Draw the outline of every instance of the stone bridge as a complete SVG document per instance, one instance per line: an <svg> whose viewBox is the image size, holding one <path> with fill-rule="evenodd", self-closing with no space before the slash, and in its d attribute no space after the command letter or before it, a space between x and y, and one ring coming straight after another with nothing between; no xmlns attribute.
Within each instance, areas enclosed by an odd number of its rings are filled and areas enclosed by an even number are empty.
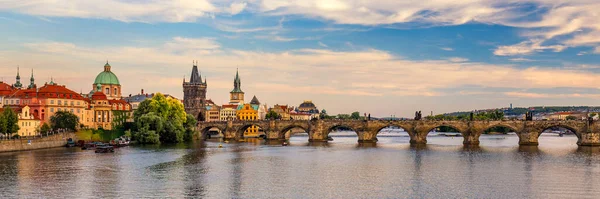
<svg viewBox="0 0 600 199"><path fill-rule="evenodd" d="M341 127L352 129L357 133L358 138L358 142L377 142L377 135L383 128L390 127L398 127L404 129L410 137L410 144L427 144L427 135L436 128L444 126L450 127L459 131L464 139L463 145L479 145L479 137L488 129L499 126L509 128L519 136L519 145L538 145L538 139L542 132L553 127L560 127L565 128L575 133L578 139L577 144L581 146L600 146L600 124L583 120L563 121L521 121L517 120L511 121L452 121L418 120L389 121L379 120L315 120L311 121L289 120L267 120L245 121L231 121L211 122L202 122L198 123L198 128L204 137L211 128L216 128L223 132L225 139L237 139L242 138L244 130L253 125L259 126L265 133L267 139L274 140L278 140L285 139L288 131L294 128L298 128L308 132L310 142L327 142L328 135L335 129Z"/></svg>

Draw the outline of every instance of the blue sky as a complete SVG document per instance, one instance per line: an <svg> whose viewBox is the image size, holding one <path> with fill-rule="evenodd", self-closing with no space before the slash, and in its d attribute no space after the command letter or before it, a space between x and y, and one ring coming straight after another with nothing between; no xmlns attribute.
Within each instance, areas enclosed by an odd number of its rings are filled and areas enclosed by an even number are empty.
<svg viewBox="0 0 600 199"><path fill-rule="evenodd" d="M298 105L304 100L313 100L319 107L331 113L366 112L376 116L410 116L417 110L438 113L500 107L505 107L512 103L516 106L550 105L599 105L600 55L600 2L591 0L558 1L552 0L497 1L479 0L429 1L408 2L392 0L367 1L351 0L252 0L248 1L206 0L157 1L153 0L89 0L85 1L45 0L19 1L5 0L0 3L0 76L5 82L12 83L18 65L22 76L28 77L34 68L37 84L49 81L51 77L75 91L88 92L92 87L93 80L108 58L123 86L124 94L136 94L143 90L182 96L181 79L189 76L192 60L198 60L202 75L207 77L209 85L208 96L221 105L227 102L236 68L240 70L243 88L249 100L254 95L269 105L282 104Z"/></svg>

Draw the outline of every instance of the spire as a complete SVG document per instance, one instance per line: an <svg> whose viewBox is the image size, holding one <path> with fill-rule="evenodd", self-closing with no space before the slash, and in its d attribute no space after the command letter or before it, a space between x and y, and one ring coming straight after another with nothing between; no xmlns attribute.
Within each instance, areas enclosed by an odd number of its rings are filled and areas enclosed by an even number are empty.
<svg viewBox="0 0 600 199"><path fill-rule="evenodd" d="M29 84L28 88L34 88L35 86L34 80L33 69L31 71L30 86Z"/></svg>
<svg viewBox="0 0 600 199"><path fill-rule="evenodd" d="M239 73L237 68L236 70L236 75L234 81L234 88L231 92L233 93L234 92L242 93L243 91L241 89L241 81L239 77Z"/></svg>
<svg viewBox="0 0 600 199"><path fill-rule="evenodd" d="M20 70L18 65L17 69L17 73L16 80L15 84L13 84L13 87L18 88L22 88L22 85L20 81L21 77L20 79Z"/></svg>
<svg viewBox="0 0 600 199"><path fill-rule="evenodd" d="M195 84L201 84L202 82L202 80L200 74L199 74L197 65L195 63L197 62L194 62L190 79L190 82L188 83Z"/></svg>
<svg viewBox="0 0 600 199"><path fill-rule="evenodd" d="M255 105L260 105L260 103L256 96L254 96L250 102L250 104Z"/></svg>
<svg viewBox="0 0 600 199"><path fill-rule="evenodd" d="M108 64L108 60L107 60L105 65L104 66L104 71L106 72L110 72L111 71L111 67L109 63Z"/></svg>

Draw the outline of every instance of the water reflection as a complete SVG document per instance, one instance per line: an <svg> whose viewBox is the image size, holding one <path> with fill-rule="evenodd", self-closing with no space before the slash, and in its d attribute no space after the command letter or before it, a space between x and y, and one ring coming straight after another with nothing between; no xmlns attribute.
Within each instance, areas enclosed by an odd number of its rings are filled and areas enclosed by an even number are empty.
<svg viewBox="0 0 600 199"><path fill-rule="evenodd" d="M289 141L290 145L283 147L279 141L222 142L218 140L175 145L151 145L120 148L113 154L96 154L91 151L64 148L0 154L0 198L61 198L65 197L84 198L140 198L149 197L166 198L170 197L213 198L391 198L397 197L416 198L580 198L593 197L600 193L600 179L594 176L600 176L600 148L573 146L576 137L541 136L539 146L518 146L518 138L513 135L481 136L481 146L463 146L461 140L444 137L429 137L436 144L411 146L406 136L382 135L377 143L357 143L357 135L347 136L342 134L329 143L310 143L306 136L292 136Z"/></svg>

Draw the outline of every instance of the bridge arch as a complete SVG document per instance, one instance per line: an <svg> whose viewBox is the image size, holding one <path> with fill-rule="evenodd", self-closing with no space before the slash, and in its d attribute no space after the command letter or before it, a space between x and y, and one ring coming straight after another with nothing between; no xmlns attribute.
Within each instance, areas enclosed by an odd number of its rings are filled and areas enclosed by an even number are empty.
<svg viewBox="0 0 600 199"><path fill-rule="evenodd" d="M414 136L414 132L412 132L410 127L406 125L390 124L385 124L387 125L383 125L376 128L375 132L376 136L379 135L379 134L382 130L387 128L394 127L402 129L410 136Z"/></svg>
<svg viewBox="0 0 600 199"><path fill-rule="evenodd" d="M282 128L278 135L280 139L287 139L294 134L294 133L290 131L297 128L304 130L307 134L309 134L309 130L308 126L305 126L297 124L293 124L286 126ZM288 133L289 131L289 135L288 137Z"/></svg>
<svg viewBox="0 0 600 199"><path fill-rule="evenodd" d="M210 129L217 128L220 132L220 133L224 135L225 133L225 126L221 125L219 125L215 123L216 124L211 125L207 125L199 126L198 129L200 133L202 139L207 138L207 137L209 133Z"/></svg>
<svg viewBox="0 0 600 199"><path fill-rule="evenodd" d="M509 124L504 123L500 122L500 123L493 124L485 126L482 130L481 128L481 134L482 134L486 131L493 128L501 127L509 129L513 132L518 133L520 133L519 128L516 127Z"/></svg>
<svg viewBox="0 0 600 199"><path fill-rule="evenodd" d="M457 131L457 133L459 133L464 137L466 132L465 131L465 130L458 125L447 123L440 123L442 124L431 125L426 127L424 132L422 132L426 138L429 134L429 133L438 128L443 127L449 127Z"/></svg>
<svg viewBox="0 0 600 199"><path fill-rule="evenodd" d="M334 124L330 126L326 129L325 136L328 137L332 131L336 130L334 129L344 128L348 129L356 133L357 136L361 136L359 134L358 128L351 126L353 125L341 124Z"/></svg>
<svg viewBox="0 0 600 199"><path fill-rule="evenodd" d="M249 128L253 127L253 126L257 127L256 131L261 130L265 131L267 129L264 127L268 127L268 125L265 125L258 122L251 122L249 123L245 123L239 126L235 132L235 137L241 138L244 137L244 132Z"/></svg>
<svg viewBox="0 0 600 199"><path fill-rule="evenodd" d="M554 128L562 128L566 129L570 131L574 134L579 138L581 138L580 130L576 127L570 126L571 125L556 123L558 124L551 124L545 125L540 128L539 127L538 138L542 135L543 131L544 132L547 130Z"/></svg>

